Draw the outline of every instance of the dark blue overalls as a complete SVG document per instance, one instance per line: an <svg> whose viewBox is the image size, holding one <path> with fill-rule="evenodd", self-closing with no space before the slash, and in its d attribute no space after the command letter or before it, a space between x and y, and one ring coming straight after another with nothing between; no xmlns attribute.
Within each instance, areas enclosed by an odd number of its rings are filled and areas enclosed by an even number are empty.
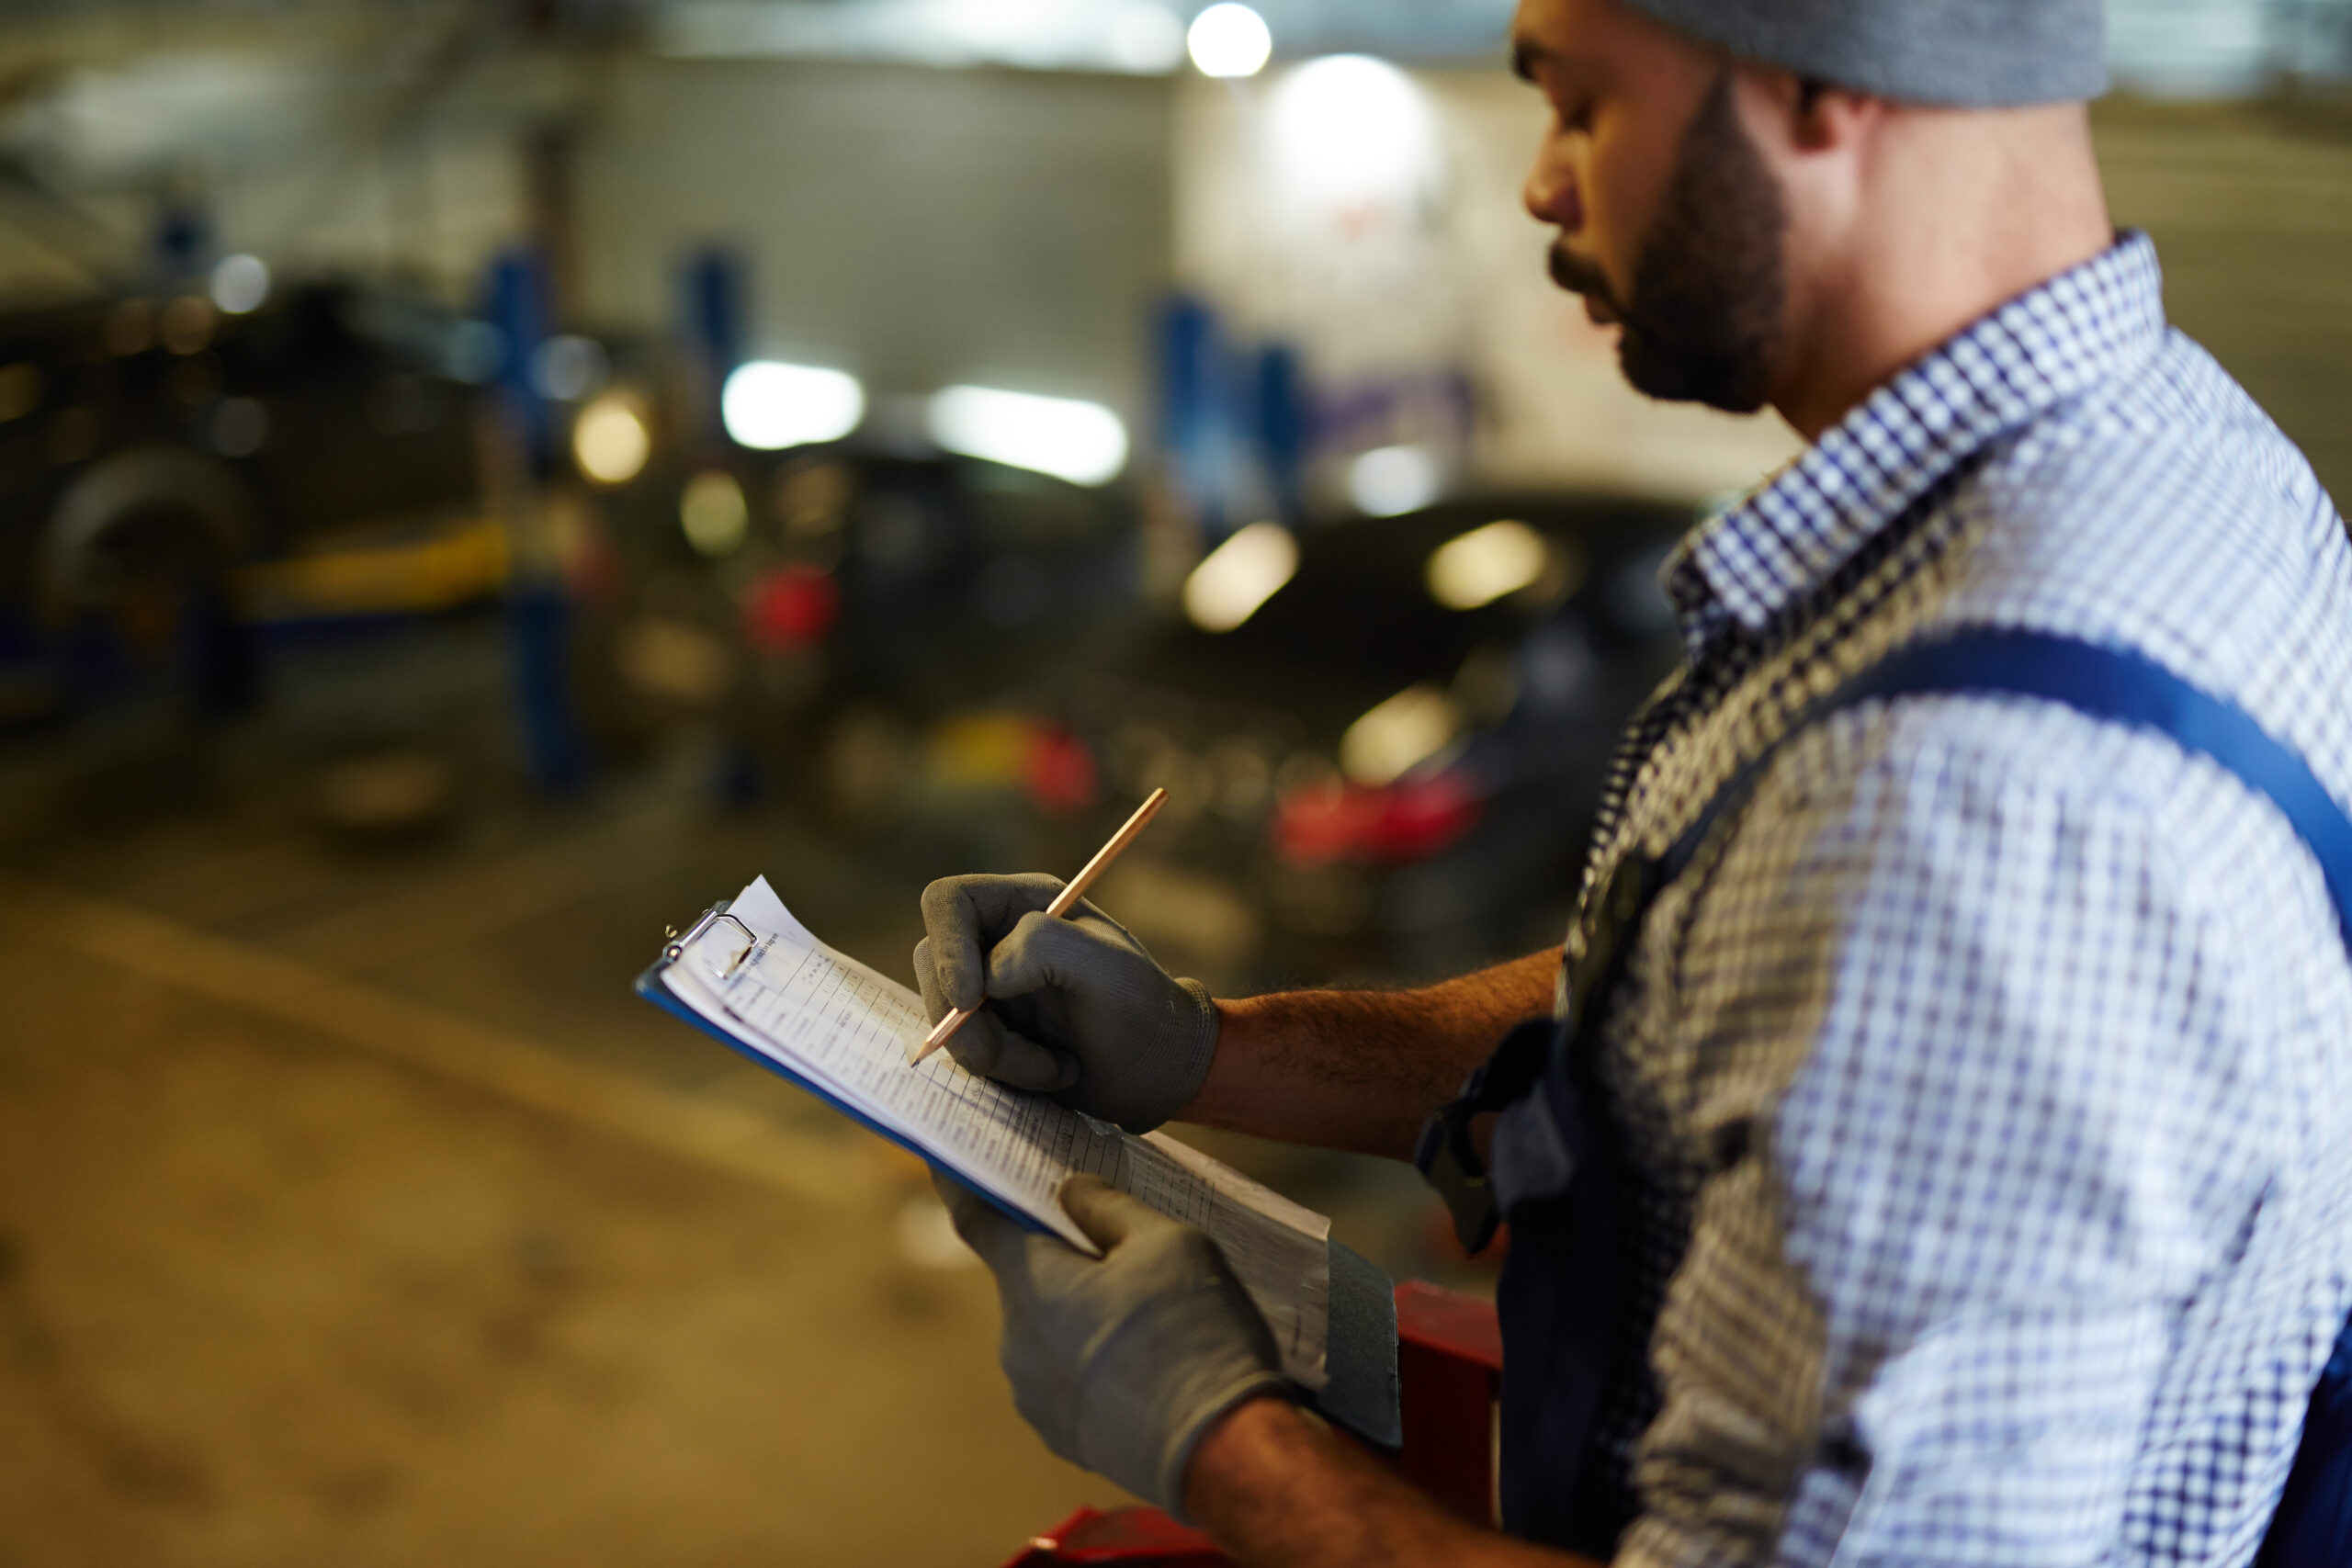
<svg viewBox="0 0 2352 1568"><path fill-rule="evenodd" d="M1631 1277L1631 1184L1598 1070L1600 1019L1654 896L1689 866L1715 827L1739 812L1781 744L1825 715L1868 699L1937 694L2012 694L2060 702L2097 719L2147 726L2220 764L2285 814L2321 864L2347 943L2352 945L2352 824L2298 755L2268 736L2249 716L2136 655L2041 634L1988 629L1904 648L1803 711L1774 744L1744 766L1662 857L1629 852L1581 910L1562 1016L1518 1028L1423 1130L1416 1162L1447 1200L1464 1246L1482 1249L1507 1212L1513 1235L1498 1297L1505 1350L1501 1422L1501 1517L1510 1533L1608 1561L1637 1508L1625 1478L1600 1461L1592 1438L1603 1394L1623 1365ZM2347 1322L2311 1399L2301 1445L2256 1568L2352 1568L2352 1324ZM1497 1132L1491 1177L1470 1135L1475 1116L1509 1110L1537 1095L1543 1113L1507 1117Z"/></svg>

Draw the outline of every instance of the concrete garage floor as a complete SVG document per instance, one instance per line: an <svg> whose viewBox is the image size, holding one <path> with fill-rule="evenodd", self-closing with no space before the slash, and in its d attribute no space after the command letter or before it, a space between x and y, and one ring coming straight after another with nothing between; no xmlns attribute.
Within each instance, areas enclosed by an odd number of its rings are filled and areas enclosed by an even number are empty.
<svg viewBox="0 0 2352 1568"><path fill-rule="evenodd" d="M45 897L15 883L0 893L0 989L9 1014L0 1079L0 1557L11 1564L992 1563L1080 1501L1114 1502L1117 1490L1055 1461L1017 1419L993 1365L994 1308L983 1272L913 1262L895 1242L899 1207L922 1179L867 1140L810 1128L745 1158L734 1129L652 1098L621 1117L566 1074L534 1097L514 1060L490 1062L480 1084L434 1066L432 1050L496 1042L458 1026L403 1051L300 1016L309 1003L253 1008L211 993L290 976L233 962L234 949L170 951L172 931L113 906Z"/></svg>
<svg viewBox="0 0 2352 1568"><path fill-rule="evenodd" d="M921 1167L628 994L662 932L761 869L777 873L820 931L900 970L920 922L900 882L773 818L714 813L697 758L603 779L587 802L555 807L529 799L500 749L505 713L496 641L442 627L413 646L377 651L335 705L379 713L431 658L470 674L399 727L458 760L466 784L447 831L407 847L352 847L320 830L314 783L346 738L304 717L305 668L281 667L271 709L189 752L118 751L94 725L0 749L0 1561L12 1568L126 1564L993 1564L1080 1503L1115 1504L1118 1490L1054 1459L1017 1417L994 1361L997 1311L986 1273L946 1247Z"/></svg>

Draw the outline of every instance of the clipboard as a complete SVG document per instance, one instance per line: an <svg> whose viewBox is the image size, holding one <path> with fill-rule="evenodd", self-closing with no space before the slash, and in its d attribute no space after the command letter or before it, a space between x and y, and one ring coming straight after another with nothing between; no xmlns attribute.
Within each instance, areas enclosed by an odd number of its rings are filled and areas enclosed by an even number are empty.
<svg viewBox="0 0 2352 1568"><path fill-rule="evenodd" d="M1376 1447L1396 1450L1402 1444L1394 1285L1386 1274L1340 1241L1329 1240L1329 1317L1326 1344L1327 1387L1319 1391L1293 1390L1310 1407ZM964 1183L913 1141L881 1124L801 1075L746 1044L689 1008L671 992L662 976L694 942L719 922L732 921L747 941L719 976L724 979L757 948L759 937L729 912L732 900L720 900L703 912L684 932L668 930L660 956L635 978L634 993L888 1141L913 1154L936 1172L946 1174L1033 1234L1050 1235L1037 1221L997 1198Z"/></svg>
<svg viewBox="0 0 2352 1568"><path fill-rule="evenodd" d="M865 1129L917 1156L934 1171L956 1180L1031 1234L1052 1234L1031 1216L993 1195L961 1181L955 1172L936 1163L928 1152L903 1134L878 1122L813 1081L743 1043L684 1004L670 991L662 977L669 967L682 959L684 950L719 921L733 921L749 942L720 974L722 979L731 975L757 945L757 936L729 912L732 900L721 900L704 912L684 932L667 931L660 958L637 976L632 987L635 993L766 1071L784 1079Z"/></svg>

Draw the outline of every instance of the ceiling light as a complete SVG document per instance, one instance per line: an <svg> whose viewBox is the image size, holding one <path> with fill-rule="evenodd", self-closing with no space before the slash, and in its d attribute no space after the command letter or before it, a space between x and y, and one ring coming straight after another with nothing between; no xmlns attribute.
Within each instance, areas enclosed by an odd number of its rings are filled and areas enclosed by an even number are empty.
<svg viewBox="0 0 2352 1568"><path fill-rule="evenodd" d="M573 457L583 474L596 482L614 485L627 482L641 471L650 455L651 440L646 419L632 397L616 390L598 397L582 410L572 428Z"/></svg>
<svg viewBox="0 0 2352 1568"><path fill-rule="evenodd" d="M764 450L836 440L849 434L863 420L865 405L865 390L857 379L842 371L756 359L741 365L728 376L721 390L721 418L729 436L742 446Z"/></svg>
<svg viewBox="0 0 2352 1568"><path fill-rule="evenodd" d="M258 257L245 254L234 254L221 259L211 270L209 290L214 304L226 314L244 314L256 309L266 299L271 285L270 268Z"/></svg>
<svg viewBox="0 0 2352 1568"><path fill-rule="evenodd" d="M1436 121L1424 94L1408 75L1386 61L1358 54L1328 56L1309 62L1282 75L1269 101L1267 130L1275 167L1295 195L1326 209L1405 203L1437 181L1442 162Z"/></svg>
<svg viewBox="0 0 2352 1568"><path fill-rule="evenodd" d="M1426 563L1425 582L1437 603L1452 610L1472 610L1535 584L1544 574L1551 550L1542 535L1522 521L1496 521L1454 537L1432 550Z"/></svg>
<svg viewBox="0 0 2352 1568"><path fill-rule="evenodd" d="M1231 631L1243 624L1295 575L1299 555L1292 534L1276 523L1261 522L1240 528L1196 565L1184 582L1182 598L1188 618L1202 630L1218 633Z"/></svg>
<svg viewBox="0 0 2352 1568"><path fill-rule="evenodd" d="M1441 488L1439 468L1435 456L1423 446L1402 444L1364 452L1350 464L1346 483L1351 501L1363 513L1374 516L1396 515L1425 506L1437 499Z"/></svg>
<svg viewBox="0 0 2352 1568"><path fill-rule="evenodd" d="M1262 69L1272 53L1272 39L1266 24L1257 12L1244 5L1227 1L1209 6L1194 19L1186 36L1186 46L1195 66L1205 75L1217 78L1240 78L1253 75Z"/></svg>
<svg viewBox="0 0 2352 1568"><path fill-rule="evenodd" d="M1114 477L1125 464L1129 443L1124 424L1109 408L1091 401L1045 397L972 386L952 386L938 392L929 400L928 420L932 438L944 449L1059 477L1078 484L1101 485Z"/></svg>

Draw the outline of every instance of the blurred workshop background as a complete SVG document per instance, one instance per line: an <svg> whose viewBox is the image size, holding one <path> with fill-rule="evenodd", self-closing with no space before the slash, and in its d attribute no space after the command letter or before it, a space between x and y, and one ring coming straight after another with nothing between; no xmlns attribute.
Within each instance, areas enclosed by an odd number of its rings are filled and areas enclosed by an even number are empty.
<svg viewBox="0 0 2352 1568"><path fill-rule="evenodd" d="M960 870L1071 869L1154 784L1171 805L1096 894L1172 967L1229 990L1427 977L1557 941L1612 728L1677 653L1654 570L1678 534L1790 455L1785 427L1645 404L1620 387L1608 341L1549 286L1516 189L1542 111L1500 64L1508 0L10 0L0 20L0 1551L7 1564L989 1564L1106 1485L1052 1460L1015 1416L994 1366L992 1292L950 1235L919 1167L630 996L662 932L763 872L815 931L903 976L926 880ZM2352 479L2352 4L2345 0L2113 0L2114 96L2097 114L2118 217L2157 236L2175 317L2261 398L2340 495ZM1203 1136L1393 1271L1482 1288L1408 1171Z"/></svg>

